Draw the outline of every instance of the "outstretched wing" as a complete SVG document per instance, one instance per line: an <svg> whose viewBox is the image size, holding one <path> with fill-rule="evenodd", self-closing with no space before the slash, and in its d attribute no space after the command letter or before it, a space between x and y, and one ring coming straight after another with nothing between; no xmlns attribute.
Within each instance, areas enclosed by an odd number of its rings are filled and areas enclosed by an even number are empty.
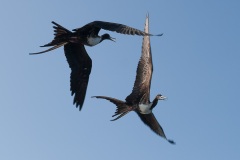
<svg viewBox="0 0 240 160"><path fill-rule="evenodd" d="M84 102L88 84L89 78L89 76L91 72L92 65L92 61L85 49L84 45L80 44L73 43L69 43L64 46L65 55L69 64L70 69L71 67L70 86L71 94L75 96L74 97L73 104L76 104L77 109L79 106L79 110L81 110Z"/></svg>
<svg viewBox="0 0 240 160"><path fill-rule="evenodd" d="M140 118L144 123L145 124L150 127L152 131L153 131L157 134L164 138L165 139L169 142L173 144L175 144L175 142L166 138L165 134L162 128L155 117L153 113L147 114L143 114L136 112Z"/></svg>
<svg viewBox="0 0 240 160"><path fill-rule="evenodd" d="M152 75L153 69L152 58L150 41L150 37L149 36L145 36L143 37L142 48L142 52L141 57L139 61L137 69L137 73L134 85L132 92L126 99L126 101L133 104L140 103L148 104L150 102L149 99L150 90ZM146 19L144 31L147 33L149 33L149 20L147 15Z"/></svg>
<svg viewBox="0 0 240 160"><path fill-rule="evenodd" d="M91 98L97 98L104 99L108 100L117 106L117 108L115 114L111 117L113 117L117 116L118 117L110 121L114 121L122 117L131 111L135 109L136 108L131 107L133 106L128 106L125 102L114 98L103 96L94 96Z"/></svg>
<svg viewBox="0 0 240 160"><path fill-rule="evenodd" d="M83 33L84 34L89 33L93 31L94 31L95 35L96 33L97 35L100 30L101 29L107 30L123 34L134 35L147 36L145 35L153 36L153 35L142 31L128 26L123 24L109 22L99 21L94 21L90 23L89 23L82 27L77 29L72 30L75 31L79 31ZM154 35L156 36L160 36L163 34L157 34L159 35Z"/></svg>

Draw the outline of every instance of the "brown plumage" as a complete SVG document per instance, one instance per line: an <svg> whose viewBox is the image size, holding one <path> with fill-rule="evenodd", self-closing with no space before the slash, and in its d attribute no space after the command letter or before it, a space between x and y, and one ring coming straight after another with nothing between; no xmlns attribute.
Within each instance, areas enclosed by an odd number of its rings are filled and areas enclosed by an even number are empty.
<svg viewBox="0 0 240 160"><path fill-rule="evenodd" d="M151 128L151 130L168 141L169 143L174 144L175 142L166 138L165 133L152 112L152 109L157 105L158 101L159 100L163 100L167 97L165 97L160 94L159 93L151 103L149 99L152 75L153 70L152 59L150 40L149 36L145 36L143 39L142 48L142 54L138 64L137 71L137 73L134 85L132 92L129 96L126 97L126 102L114 98L103 96L92 96L94 97L108 100L113 103L117 106L117 109L113 117L117 116L116 118L111 121L113 121L118 119L122 117L131 111L135 111L143 122L145 124ZM149 19L147 15L144 31L147 33L149 32Z"/></svg>

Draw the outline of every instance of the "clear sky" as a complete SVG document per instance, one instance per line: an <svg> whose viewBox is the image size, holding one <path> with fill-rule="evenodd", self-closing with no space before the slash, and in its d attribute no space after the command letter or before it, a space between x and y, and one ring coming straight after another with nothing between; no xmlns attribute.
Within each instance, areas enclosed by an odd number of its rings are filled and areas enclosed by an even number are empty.
<svg viewBox="0 0 240 160"><path fill-rule="evenodd" d="M234 0L204 0L200 1L182 0L145 0L133 1L125 0L119 1L105 0L101 1L95 0L51 0L32 1L2 0L0 7L0 18L1 22L0 37L1 50L0 67L0 160L97 160L147 159L160 160L224 160L228 159L235 160L240 160L240 115L240 92L240 1ZM100 34L108 33L118 41L106 41L94 47L85 47L94 62L84 105L81 113L72 104L73 98L70 94L69 80L70 71L62 48L41 55L31 56L27 53L43 50L39 46L50 42L53 37L52 20L69 29L77 28L95 20L115 22L125 24L143 30L147 11L150 16L150 32L154 34L164 33L163 37L151 37L154 70L151 89L151 100L159 93L168 97L168 101L160 101L154 110L154 114L163 128L167 137L175 141L177 145L172 145L154 133L142 123L138 116L133 112L114 122L110 122L115 111L115 105L107 101L98 99L92 99L91 96L101 95L114 97L123 100L131 93L135 78L137 65L141 52L142 37L123 35L109 31L101 30Z"/></svg>

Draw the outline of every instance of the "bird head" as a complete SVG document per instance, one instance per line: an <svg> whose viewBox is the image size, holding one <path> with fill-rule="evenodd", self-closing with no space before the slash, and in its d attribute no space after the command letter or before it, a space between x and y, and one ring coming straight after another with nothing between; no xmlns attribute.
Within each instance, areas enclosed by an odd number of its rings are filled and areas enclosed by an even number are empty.
<svg viewBox="0 0 240 160"><path fill-rule="evenodd" d="M159 94L155 97L159 100L164 100L168 98L160 94Z"/></svg>
<svg viewBox="0 0 240 160"><path fill-rule="evenodd" d="M108 34L103 34L102 36L102 40L110 40L115 42L115 38L110 37L110 35Z"/></svg>

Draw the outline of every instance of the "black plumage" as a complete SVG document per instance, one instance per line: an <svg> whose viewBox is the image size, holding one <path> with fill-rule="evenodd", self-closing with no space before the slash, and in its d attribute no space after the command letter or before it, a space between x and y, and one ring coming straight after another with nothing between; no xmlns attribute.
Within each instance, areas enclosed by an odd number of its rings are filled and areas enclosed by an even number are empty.
<svg viewBox="0 0 240 160"><path fill-rule="evenodd" d="M97 35L101 29L113 31L123 34L145 36L150 34L128 26L121 24L109 22L97 21L91 22L80 28L74 29L73 32L67 29L53 21L54 27L53 25L54 31L54 39L49 43L40 47L52 47L48 49L40 52L34 53L30 53L30 55L39 54L47 52L53 50L62 46L64 46L64 51L68 62L71 69L70 83L72 95L74 95L74 99L73 103L81 110L84 102L88 84L89 77L91 72L92 65L92 61L87 52L84 45L93 46L98 44L107 39L114 41L114 39L108 34L104 34L101 36ZM162 34L156 35L161 36Z"/></svg>

